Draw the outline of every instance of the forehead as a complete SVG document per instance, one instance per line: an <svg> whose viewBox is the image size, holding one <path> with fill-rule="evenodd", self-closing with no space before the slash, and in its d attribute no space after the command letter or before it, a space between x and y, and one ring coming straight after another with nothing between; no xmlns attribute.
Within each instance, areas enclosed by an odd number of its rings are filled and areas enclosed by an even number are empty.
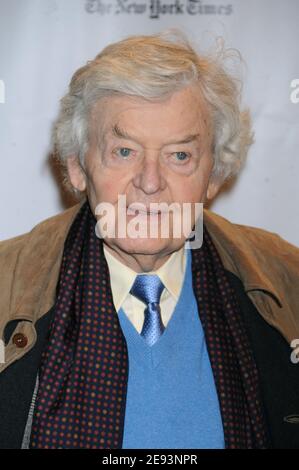
<svg viewBox="0 0 299 470"><path fill-rule="evenodd" d="M150 101L140 97L124 95L117 96L115 95L103 98L94 106L93 113L93 119L96 124L96 128L101 131L104 135L113 135L113 129L117 125L129 132L133 131L135 135L154 138L155 137L161 138L171 136L175 133L184 133L192 131L205 131L210 125L210 116L208 106L198 86L193 85L184 88L161 100L157 101Z"/></svg>

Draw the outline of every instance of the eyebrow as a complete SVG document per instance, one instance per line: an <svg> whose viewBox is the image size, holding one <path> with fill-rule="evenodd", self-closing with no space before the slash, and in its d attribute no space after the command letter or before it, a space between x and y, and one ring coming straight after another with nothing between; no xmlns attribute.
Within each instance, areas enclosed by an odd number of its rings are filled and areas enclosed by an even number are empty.
<svg viewBox="0 0 299 470"><path fill-rule="evenodd" d="M112 128L112 134L116 137L124 139L132 140L138 142L138 141L134 136L130 136L127 131L119 127L119 125L115 124ZM180 139L182 140L169 142L163 145L177 144L180 144L189 143L197 139L201 135L198 133L196 134L190 134Z"/></svg>

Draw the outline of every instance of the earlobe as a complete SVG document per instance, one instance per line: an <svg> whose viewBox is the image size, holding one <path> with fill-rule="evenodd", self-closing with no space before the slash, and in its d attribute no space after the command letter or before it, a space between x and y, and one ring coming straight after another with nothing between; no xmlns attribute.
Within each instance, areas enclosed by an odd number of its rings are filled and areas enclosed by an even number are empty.
<svg viewBox="0 0 299 470"><path fill-rule="evenodd" d="M212 199L215 197L220 187L220 182L217 181L213 179L211 180L210 180L208 185L207 192L207 199L211 200Z"/></svg>
<svg viewBox="0 0 299 470"><path fill-rule="evenodd" d="M82 192L86 189L86 175L82 166L77 156L73 155L68 157L66 162L69 178L73 186L73 187Z"/></svg>

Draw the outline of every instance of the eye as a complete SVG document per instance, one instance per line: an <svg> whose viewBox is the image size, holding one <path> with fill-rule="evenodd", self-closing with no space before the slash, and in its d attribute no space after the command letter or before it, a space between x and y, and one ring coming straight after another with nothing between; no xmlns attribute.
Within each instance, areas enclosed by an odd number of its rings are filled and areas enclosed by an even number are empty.
<svg viewBox="0 0 299 470"><path fill-rule="evenodd" d="M180 152L175 152L174 155L175 155L177 160L182 161L186 161L190 156L191 155L187 153L182 151L178 151Z"/></svg>
<svg viewBox="0 0 299 470"><path fill-rule="evenodd" d="M132 151L131 149L124 147L116 149L115 153L120 156L124 158L128 158L130 155Z"/></svg>

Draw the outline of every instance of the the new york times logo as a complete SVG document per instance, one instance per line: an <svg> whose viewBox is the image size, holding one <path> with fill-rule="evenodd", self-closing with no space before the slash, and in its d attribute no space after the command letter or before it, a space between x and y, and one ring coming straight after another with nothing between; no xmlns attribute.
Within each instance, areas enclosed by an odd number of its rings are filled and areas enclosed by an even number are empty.
<svg viewBox="0 0 299 470"><path fill-rule="evenodd" d="M87 13L97 13L101 15L113 14L117 15L121 14L134 15L148 14L149 17L153 19L157 19L164 15L182 15L186 14L191 15L228 15L232 14L232 4L227 4L217 5L213 3L204 2L201 0L173 0L169 1L163 0L135 1L129 0L86 0L85 9Z"/></svg>

